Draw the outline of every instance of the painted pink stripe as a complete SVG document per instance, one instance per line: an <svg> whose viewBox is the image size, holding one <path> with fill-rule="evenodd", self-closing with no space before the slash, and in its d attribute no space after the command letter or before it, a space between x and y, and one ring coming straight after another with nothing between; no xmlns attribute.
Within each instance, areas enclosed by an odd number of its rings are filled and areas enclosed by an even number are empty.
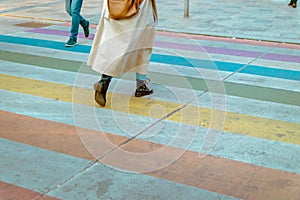
<svg viewBox="0 0 300 200"><path fill-rule="evenodd" d="M278 46L281 48L287 48L291 49L300 50L300 44L292 44L282 43Z"/></svg>
<svg viewBox="0 0 300 200"><path fill-rule="evenodd" d="M70 34L70 32L69 31L59 30L49 29L39 28L36 28L32 29L26 30L26 32L38 33L43 34L55 35L62 36L69 36ZM85 38L84 34L80 32L78 34L78 38ZM94 38L94 34L90 34L89 38L87 39L92 39Z"/></svg>
<svg viewBox="0 0 300 200"><path fill-rule="evenodd" d="M187 50L198 52L204 52L218 54L236 56L255 58L259 57L264 52L259 52L243 50L237 50L233 49L221 48L205 46L186 44L173 43L171 42L156 41L155 43L154 41L154 46L164 48ZM277 54L268 54L263 57L264 59L280 61L291 62L300 63L300 56L296 56ZM31 29L26 31L28 32L32 32L36 33L47 34L63 36L67 36L69 35L69 31L59 30L49 29L39 28L35 28L37 29ZM83 33L79 33L78 36L80 38L85 38ZM89 38L87 38L91 40L94 38L94 34L90 34Z"/></svg>
<svg viewBox="0 0 300 200"><path fill-rule="evenodd" d="M71 22L65 22L67 23L58 24L61 26L69 26L70 27L71 26ZM95 29L97 26L97 24L90 24L90 28Z"/></svg>
<svg viewBox="0 0 300 200"><path fill-rule="evenodd" d="M183 33L169 32L164 31L160 31L156 33L161 36L165 36L181 38L188 38L198 40L207 40L223 42L236 43L242 44L246 44L258 46L263 46L272 47L278 45L278 42L264 41L260 41L248 39L241 39L225 37L221 37L204 35L199 35ZM300 50L300 45L298 44L281 43L279 46L281 48L295 49Z"/></svg>
<svg viewBox="0 0 300 200"><path fill-rule="evenodd" d="M266 41L260 41L248 39L244 39L225 37L217 36L213 36L194 34L188 33L190 34L184 33L173 32L161 31L157 31L157 35L181 38L188 38L198 40L207 40L225 42L233 43L246 44L258 46L274 46L278 45L278 42ZM282 43L278 46L281 48L295 49L300 50L300 45L298 44ZM62 26L71 26L71 22L66 22L68 23L59 24ZM90 27L95 29L97 26L97 24L90 24Z"/></svg>

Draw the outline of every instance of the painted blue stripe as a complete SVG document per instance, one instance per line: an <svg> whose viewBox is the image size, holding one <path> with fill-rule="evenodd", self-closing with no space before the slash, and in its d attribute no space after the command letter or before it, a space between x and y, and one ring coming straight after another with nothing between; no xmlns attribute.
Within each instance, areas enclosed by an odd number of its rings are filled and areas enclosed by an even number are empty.
<svg viewBox="0 0 300 200"><path fill-rule="evenodd" d="M153 62L158 62L167 64L180 65L189 67L193 67L206 69L217 70L233 72L239 69L244 66L244 64L236 63L223 62L219 61L208 60L198 59L183 57L168 55L157 54L153 54L151 58L152 63Z"/></svg>
<svg viewBox="0 0 300 200"><path fill-rule="evenodd" d="M256 74L258 75L270 77L271 73L272 75L272 77L286 79L294 80L299 81L300 79L300 73L299 71L289 70L285 70L277 68L269 68L260 66L250 65L240 71L240 73L251 74Z"/></svg>
<svg viewBox="0 0 300 200"><path fill-rule="evenodd" d="M25 45L32 46L47 48L66 51L84 53L89 53L91 48L90 46L84 45L78 45L71 48L66 48L64 43L55 41L38 39L31 38L19 37L4 35L0 35L0 42L4 42L8 43Z"/></svg>
<svg viewBox="0 0 300 200"><path fill-rule="evenodd" d="M158 54L152 54L151 58L151 62L155 62L174 65L179 65L189 67L201 68L205 69L218 70L230 72L234 72L244 66L244 64L227 62L189 58L177 56ZM91 48L90 46L86 45L78 45L74 47L70 48L66 48L63 42L45 40L29 38L9 36L5 35L0 35L0 41L8 43L18 44L48 48L59 50L74 52L85 53L89 53ZM244 69L239 72L241 73L264 76L269 77L285 79L292 80L300 81L300 71L280 69L276 68L269 68L261 66L249 65Z"/></svg>

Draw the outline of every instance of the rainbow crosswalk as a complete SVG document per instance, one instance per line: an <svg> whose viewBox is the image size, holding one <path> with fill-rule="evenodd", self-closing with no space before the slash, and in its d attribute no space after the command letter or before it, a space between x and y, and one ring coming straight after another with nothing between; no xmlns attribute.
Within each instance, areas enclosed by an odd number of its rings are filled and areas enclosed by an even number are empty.
<svg viewBox="0 0 300 200"><path fill-rule="evenodd" d="M91 47L93 35L87 39L80 33L79 45L72 48L64 48L64 42L68 35L69 23L63 23L39 28L21 27L17 33L0 35L0 65L1 75L0 89L1 164L0 195L1 199L192 199L299 199L300 192L300 45L291 44L174 33L158 31L155 40L149 75L155 94L141 99L133 97L135 83L133 74L126 74L122 77L113 79L108 95L107 107L99 107L93 100L93 84L100 76L85 65Z"/></svg>

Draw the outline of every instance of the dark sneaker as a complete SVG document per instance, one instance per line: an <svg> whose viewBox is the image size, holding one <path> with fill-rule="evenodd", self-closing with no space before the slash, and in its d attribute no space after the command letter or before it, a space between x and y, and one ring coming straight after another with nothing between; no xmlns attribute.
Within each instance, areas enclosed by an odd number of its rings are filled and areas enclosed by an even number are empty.
<svg viewBox="0 0 300 200"><path fill-rule="evenodd" d="M291 0L288 5L289 6L293 6L293 2Z"/></svg>
<svg viewBox="0 0 300 200"><path fill-rule="evenodd" d="M72 47L76 45L77 45L77 39L70 38L65 44L65 47Z"/></svg>
<svg viewBox="0 0 300 200"><path fill-rule="evenodd" d="M293 3L292 7L295 8L297 7L297 4L295 3Z"/></svg>
<svg viewBox="0 0 300 200"><path fill-rule="evenodd" d="M89 22L86 23L88 24L84 27L83 28L85 37L89 37Z"/></svg>
<svg viewBox="0 0 300 200"><path fill-rule="evenodd" d="M95 100L99 105L104 106L105 106L106 102L106 95L110 81L102 80L99 81L94 84L95 96Z"/></svg>
<svg viewBox="0 0 300 200"><path fill-rule="evenodd" d="M150 80L146 80L145 82L144 80L144 84L138 87L135 92L135 97L141 97L147 95L149 95L153 93L153 89L148 86L147 85L149 81Z"/></svg>

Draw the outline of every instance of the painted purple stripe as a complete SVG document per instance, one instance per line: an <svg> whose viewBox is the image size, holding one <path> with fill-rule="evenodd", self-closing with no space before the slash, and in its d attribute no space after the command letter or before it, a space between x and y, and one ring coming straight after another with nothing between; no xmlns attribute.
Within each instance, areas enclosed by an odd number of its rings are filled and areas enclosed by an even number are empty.
<svg viewBox="0 0 300 200"><path fill-rule="evenodd" d="M291 62L300 63L300 56L296 56L290 55L288 56L280 54L267 54L262 57L264 59L273 60L280 61Z"/></svg>
<svg viewBox="0 0 300 200"><path fill-rule="evenodd" d="M36 29L30 29L25 31L28 32L44 34L54 35L63 36L69 36L70 34L70 32L69 31L59 30L50 29L38 28L34 28ZM79 32L78 34L78 38L85 38L84 33ZM89 38L87 39L92 39L94 38L94 34L90 34Z"/></svg>
<svg viewBox="0 0 300 200"><path fill-rule="evenodd" d="M163 48L170 48L183 50L187 50L201 52L205 52L210 53L227 55L238 56L256 58L263 54L263 52L258 52L243 50L228 49L224 48L220 48L204 46L187 44L182 44L174 43L159 41L160 42L155 42L155 46ZM300 56L287 55L277 54L267 54L262 57L263 59L279 61L291 62L300 63Z"/></svg>
<svg viewBox="0 0 300 200"><path fill-rule="evenodd" d="M218 54L236 56L255 58L259 57L264 52L259 52L243 50L239 50L223 48L212 47L206 46L187 44L182 44L169 42L159 41L155 41L153 46L164 48L187 50L199 52L204 52ZM263 59L288 62L300 63L300 56L287 55L277 54L267 54L262 57ZM35 28L37 29L30 29L26 31L35 33L46 34L62 36L67 36L69 35L69 31L59 30L40 28ZM78 36L80 38L85 38L85 37L83 33L79 33ZM90 35L88 39L92 40L94 38L94 34L90 34Z"/></svg>

